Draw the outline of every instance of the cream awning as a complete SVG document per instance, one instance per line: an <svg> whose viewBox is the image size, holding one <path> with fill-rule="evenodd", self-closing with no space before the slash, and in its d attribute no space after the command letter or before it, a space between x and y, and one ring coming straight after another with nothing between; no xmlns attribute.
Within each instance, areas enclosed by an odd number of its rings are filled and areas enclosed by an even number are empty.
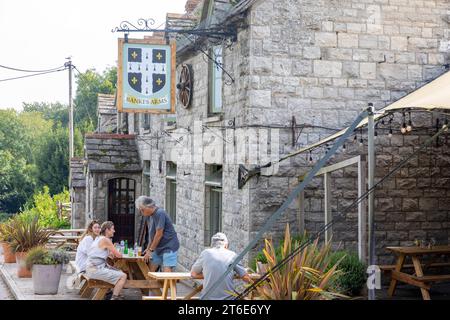
<svg viewBox="0 0 450 320"><path fill-rule="evenodd" d="M376 120L385 116L389 113L396 110L409 108L412 109L420 109L429 111L437 109L450 110L450 71L445 73L429 83L419 88L382 109L376 111L374 118ZM347 128L342 130L315 143L291 153L283 158L286 158L308 151L333 140L344 134ZM362 127L366 125L369 119L365 118L357 127Z"/></svg>

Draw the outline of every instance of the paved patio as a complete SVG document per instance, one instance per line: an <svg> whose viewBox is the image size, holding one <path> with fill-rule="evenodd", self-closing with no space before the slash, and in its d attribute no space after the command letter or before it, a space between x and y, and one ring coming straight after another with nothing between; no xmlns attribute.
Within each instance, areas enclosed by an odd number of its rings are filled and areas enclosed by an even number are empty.
<svg viewBox="0 0 450 320"><path fill-rule="evenodd" d="M9 297L18 300L86 300L79 296L77 289L73 289L70 285L72 273L70 267L63 270L60 281L58 294L54 295L34 295L32 278L17 278L17 264L7 264L3 263L3 255L0 251L0 276L8 288L8 290L13 297ZM122 293L125 296L126 300L142 300L142 295L140 291L136 289L124 289ZM182 296L187 294L193 289L185 283L181 282L177 284L177 292Z"/></svg>

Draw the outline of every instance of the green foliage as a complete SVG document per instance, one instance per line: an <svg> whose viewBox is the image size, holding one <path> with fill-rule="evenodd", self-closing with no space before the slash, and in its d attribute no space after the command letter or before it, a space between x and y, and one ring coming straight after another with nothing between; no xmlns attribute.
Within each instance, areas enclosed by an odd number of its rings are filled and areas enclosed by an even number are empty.
<svg viewBox="0 0 450 320"><path fill-rule="evenodd" d="M75 106L75 122L80 129L87 128L97 128L97 96L99 93L106 94L115 94L115 85L117 81L117 71L116 67L110 67L101 74L97 73L94 68L76 76L77 89L74 102ZM87 132L82 130L83 134Z"/></svg>
<svg viewBox="0 0 450 320"><path fill-rule="evenodd" d="M12 231L13 233L12 224L12 220L10 217L9 219L4 221L0 222L0 242L11 242L12 240Z"/></svg>
<svg viewBox="0 0 450 320"><path fill-rule="evenodd" d="M255 288L257 299L270 300L308 300L346 298L333 285L340 273L337 269L339 261L333 263L330 258L331 241L319 247L319 239L317 239L303 248L280 268L274 271L273 269L284 259L301 246L300 242L292 240L289 230L289 225L286 226L285 238L280 257L276 256L275 248L271 240L265 240L265 247L263 251L267 261L266 265L262 272L270 271L268 279Z"/></svg>
<svg viewBox="0 0 450 320"><path fill-rule="evenodd" d="M43 227L39 223L39 217L35 214L28 212L27 213L15 215L11 221L10 230L12 241L10 242L13 252L26 252L33 248L37 246L43 246L48 242L49 238L54 232Z"/></svg>
<svg viewBox="0 0 450 320"><path fill-rule="evenodd" d="M67 217L63 216L60 218L58 215L57 201L64 203L70 202L70 196L68 191L64 190L60 193L53 196L50 195L49 188L45 186L42 191L37 192L33 197L33 201L29 203L29 208L21 213L23 216L28 215L32 217L37 215L39 219L39 225L45 228L59 229L64 228L70 227L70 222Z"/></svg>
<svg viewBox="0 0 450 320"><path fill-rule="evenodd" d="M27 163L25 159L21 157L15 157L9 150L0 150L0 211L8 213L16 213L33 193L36 183L34 176L34 166Z"/></svg>
<svg viewBox="0 0 450 320"><path fill-rule="evenodd" d="M256 270L256 263L259 262L266 264L267 260L266 256L262 250L255 255L255 257L250 266L253 270ZM292 245L296 242L302 244L308 240L308 237L306 233L302 234L304 235L297 235L292 237L291 239ZM275 248L276 258L281 261L281 257L284 244L284 239L282 239Z"/></svg>
<svg viewBox="0 0 450 320"><path fill-rule="evenodd" d="M69 119L69 113L68 106L62 104L58 102L54 103L38 102L31 103L23 103L23 110L25 114L37 114L37 113L42 115L43 119L49 121L55 125L60 125L64 127L68 127Z"/></svg>
<svg viewBox="0 0 450 320"><path fill-rule="evenodd" d="M63 250L48 250L41 246L39 246L30 250L27 255L26 260L26 265L28 269L31 269L33 265L55 265L67 263L69 262L69 256L67 252Z"/></svg>
<svg viewBox="0 0 450 320"><path fill-rule="evenodd" d="M11 216L11 215L4 212L0 212L0 223L7 221Z"/></svg>
<svg viewBox="0 0 450 320"><path fill-rule="evenodd" d="M31 151L30 147L31 143L27 138L26 129L21 122L17 112L11 109L6 110L0 110L0 151L9 151L15 159L22 158L26 160L26 162L30 162L31 158Z"/></svg>
<svg viewBox="0 0 450 320"><path fill-rule="evenodd" d="M331 264L335 263L338 261L340 261L338 268L341 272L340 276L336 280L335 284L339 290L353 296L358 295L366 282L366 268L365 264L360 261L357 254L352 252L342 251L335 251L331 256Z"/></svg>

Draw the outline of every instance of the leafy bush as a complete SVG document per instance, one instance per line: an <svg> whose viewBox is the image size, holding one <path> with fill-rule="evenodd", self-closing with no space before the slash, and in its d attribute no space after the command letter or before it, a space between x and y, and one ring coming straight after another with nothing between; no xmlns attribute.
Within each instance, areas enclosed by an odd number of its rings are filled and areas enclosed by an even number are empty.
<svg viewBox="0 0 450 320"><path fill-rule="evenodd" d="M0 242L10 242L12 241L12 237L11 235L13 230L11 224L12 219L10 219L6 221L0 223Z"/></svg>
<svg viewBox="0 0 450 320"><path fill-rule="evenodd" d="M32 202L28 206L29 208L23 211L21 214L28 215L39 215L39 223L42 227L58 229L70 227L70 222L67 216L58 217L57 202L70 202L70 197L69 193L66 189L61 193L57 194L52 197L49 192L49 188L46 186L44 186L43 190L34 194Z"/></svg>
<svg viewBox="0 0 450 320"><path fill-rule="evenodd" d="M39 246L30 250L27 255L26 260L26 265L28 269L31 269L33 265L37 264L42 265L52 265L65 264L69 262L69 256L67 252L63 250L48 250L41 246Z"/></svg>
<svg viewBox="0 0 450 320"><path fill-rule="evenodd" d="M275 271L271 271L266 281L262 282L255 290L257 299L270 300L300 300L331 299L339 297L345 297L332 285L336 280L340 273L337 269L339 261L332 263L330 258L331 242L326 243L322 246L317 245L319 241L317 238L314 242L306 246L291 259L287 261L284 266ZM270 240L265 240L265 247L262 251L266 258L267 263L265 272L272 270L277 266L280 261L289 255L301 245L299 241L292 241L289 231L289 225L287 225L280 258L277 258L274 246Z"/></svg>
<svg viewBox="0 0 450 320"><path fill-rule="evenodd" d="M352 252L342 251L335 251L331 256L331 265L340 260L340 262L337 269L341 271L340 275L336 280L335 284L339 289L341 291L352 296L359 295L361 290L366 282L366 268L365 264L360 261L357 254Z"/></svg>
<svg viewBox="0 0 450 320"><path fill-rule="evenodd" d="M10 214L2 212L0 212L0 223L8 220L11 216Z"/></svg>

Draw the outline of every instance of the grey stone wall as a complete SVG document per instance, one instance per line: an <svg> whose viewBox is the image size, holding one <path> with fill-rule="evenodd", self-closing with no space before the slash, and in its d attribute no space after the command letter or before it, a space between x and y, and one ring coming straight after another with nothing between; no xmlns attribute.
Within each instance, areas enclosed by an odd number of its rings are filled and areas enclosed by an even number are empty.
<svg viewBox="0 0 450 320"><path fill-rule="evenodd" d="M404 0L382 1L317 1L268 0L256 2L249 13L250 31L250 70L248 118L250 124L281 124L289 126L293 115L298 123L305 123L332 129L347 126L370 101L378 109L398 99L445 72L450 55L449 46L448 1L408 1ZM436 177L440 190L430 194L423 190L425 181L430 189L433 177L417 178L418 173L446 172L443 148L431 151L441 162L422 162L402 171L404 175L386 184L377 194L378 234L379 246L411 243L414 237L429 237L433 235L443 242L448 240L447 213L442 205L440 210L431 204L445 201L447 187ZM309 166L306 154L281 163L280 171L275 177L261 178L257 186L251 189L252 232L256 232L268 217L279 206L296 183L296 177L304 174ZM408 154L422 137L395 135L391 141L381 140L377 152L377 176L385 173L404 156ZM357 184L354 170L350 168L333 174L333 190L333 208L342 208L355 198ZM323 199L322 182L318 177L306 193L307 229L313 231L323 224ZM293 147L290 130L280 133L280 153L284 154L330 135L334 130L316 128L303 130L297 145ZM346 222L335 226L335 241L343 242L345 248L356 248L356 211L348 214ZM296 227L297 204L293 204L276 227L271 230L272 235L279 235L287 221ZM423 117L415 120L418 126L432 126L432 120ZM363 150L355 150L338 157L334 161L366 152ZM322 152L313 155L315 161ZM384 254L380 248L378 255Z"/></svg>
<svg viewBox="0 0 450 320"><path fill-rule="evenodd" d="M236 118L236 125L267 125L290 126L293 115L297 122L316 126L302 131L296 144L292 146L292 132L288 129L280 129L280 156L317 141L350 124L359 112L371 102L379 109L398 99L445 72L445 64L449 63L449 46L448 1L369 0L365 1L260 0L250 9L247 19L248 29L240 30L237 43L233 44L232 50L224 49L224 68L233 75L235 83L223 87L224 110L221 121L209 122L207 111L208 93L207 59L199 53L178 57L178 63L191 63L194 73L194 94L191 108L185 109L177 106L177 130L184 133L197 119L209 125L225 125L229 119ZM444 242L448 237L446 199L448 191L445 181L448 170L446 146L419 155L425 159L414 162L377 192L377 235L380 260L388 260L382 247L386 245L408 244L416 237L435 237ZM308 155L301 155L282 162L278 173L270 177L263 176L251 179L241 191L237 187L237 165L225 165L223 179L223 231L229 234L232 250L241 251L274 211L281 205L288 193L298 182L298 177L309 170ZM190 165L178 164L177 183L177 230L181 239L180 262L184 267L189 267L203 248L205 200L205 162ZM166 128L162 116L151 116L151 133L140 135L138 141L141 160L151 160L150 194L160 206L165 206L165 161L178 161L170 156L175 144L167 137L155 137ZM377 143L377 178L384 174L425 137L416 132L407 136L398 135L398 122L396 134L389 141L381 136ZM333 173L333 210L340 210L356 198L356 174L353 167ZM317 178L306 192L306 228L310 231L317 230L323 223L323 195L321 179ZM356 245L356 211L347 214L345 222L335 225L335 243L342 243L344 247L354 249ZM299 200L296 200L266 236L279 238L288 221L297 232ZM331 163L367 152L356 143L333 158ZM413 115L415 126L431 126L435 119ZM313 152L313 159L317 159L323 150ZM427 178L425 172L436 175ZM239 138L236 132L232 139ZM425 157L436 157L426 161Z"/></svg>
<svg viewBox="0 0 450 320"><path fill-rule="evenodd" d="M71 200L73 220L72 221L72 228L84 228L86 223L85 216L86 193L85 188L71 188Z"/></svg>

